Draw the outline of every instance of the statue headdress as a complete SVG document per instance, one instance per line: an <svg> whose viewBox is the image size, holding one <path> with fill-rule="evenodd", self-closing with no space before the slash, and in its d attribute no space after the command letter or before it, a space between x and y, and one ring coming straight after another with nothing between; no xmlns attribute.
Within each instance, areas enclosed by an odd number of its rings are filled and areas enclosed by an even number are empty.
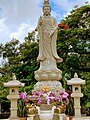
<svg viewBox="0 0 90 120"><path fill-rule="evenodd" d="M49 0L44 0L44 4L43 8L47 6L51 8L49 2Z"/></svg>

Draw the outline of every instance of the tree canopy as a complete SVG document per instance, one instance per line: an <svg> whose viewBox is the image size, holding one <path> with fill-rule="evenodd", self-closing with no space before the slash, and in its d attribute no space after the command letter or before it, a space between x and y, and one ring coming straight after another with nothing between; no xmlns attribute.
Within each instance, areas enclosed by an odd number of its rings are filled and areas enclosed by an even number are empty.
<svg viewBox="0 0 90 120"><path fill-rule="evenodd" d="M90 99L90 90L89 92L90 86L89 87L90 81L90 5L88 4L85 5L79 8L77 7L73 10L72 10L70 15L69 15L63 20L61 24L57 25L59 26L58 37L58 43L57 45L58 53L63 59L63 64L62 62L59 66L63 72L63 83L65 79L67 80L74 76L74 73L77 72L80 78L86 80L86 85L84 86L82 86L83 94L84 92L84 97L82 99L83 103L87 102L88 99ZM68 86L66 86L66 89L68 89Z"/></svg>

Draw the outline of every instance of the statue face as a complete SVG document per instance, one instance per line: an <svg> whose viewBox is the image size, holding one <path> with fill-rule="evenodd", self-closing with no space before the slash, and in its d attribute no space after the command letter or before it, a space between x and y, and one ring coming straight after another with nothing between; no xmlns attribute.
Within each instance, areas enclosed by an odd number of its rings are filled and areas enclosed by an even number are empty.
<svg viewBox="0 0 90 120"><path fill-rule="evenodd" d="M49 6L45 6L47 7L44 7L43 11L45 16L51 15L50 14L51 10Z"/></svg>

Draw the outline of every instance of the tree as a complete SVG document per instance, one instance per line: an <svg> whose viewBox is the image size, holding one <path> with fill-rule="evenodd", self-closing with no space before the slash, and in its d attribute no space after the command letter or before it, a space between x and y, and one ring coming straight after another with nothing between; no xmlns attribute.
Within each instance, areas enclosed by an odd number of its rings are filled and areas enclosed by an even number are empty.
<svg viewBox="0 0 90 120"><path fill-rule="evenodd" d="M84 106L86 103L85 101L88 99L90 99L90 94L89 90L90 88L89 86L90 82L89 77L90 79L90 6L88 2L87 4L79 8L76 7L75 9L71 11L71 14L66 17L62 22L62 23L58 25L59 29L58 34L58 43L57 45L58 53L63 59L63 63L59 64L58 66L63 72L63 76L62 83L65 83L64 86L67 88L65 89L69 89L68 86L65 86L66 83L65 82L64 80L68 80L72 78L73 77L75 72L77 72L80 78L85 79L86 81L86 85L81 87L84 94L84 97L82 98L82 102Z"/></svg>
<svg viewBox="0 0 90 120"><path fill-rule="evenodd" d="M2 65L0 69L0 74L1 72L2 77L4 80L5 82L5 78L8 74L8 76L12 77L12 73L15 73L18 80L21 80L19 81L24 82L26 87L24 89L28 92L30 92L31 91L33 87L36 82L35 78L34 77L34 71L38 69L39 64L37 63L38 47L38 42L35 42L36 38L35 40L35 32L30 32L32 33L28 33L28 35L27 40L25 36L25 42L24 42L21 44L19 44L19 41L15 39L14 39L8 43L4 44L6 45L1 45L1 50L0 48L1 54L1 55L6 62ZM10 78L8 79L6 80L8 81L12 79Z"/></svg>

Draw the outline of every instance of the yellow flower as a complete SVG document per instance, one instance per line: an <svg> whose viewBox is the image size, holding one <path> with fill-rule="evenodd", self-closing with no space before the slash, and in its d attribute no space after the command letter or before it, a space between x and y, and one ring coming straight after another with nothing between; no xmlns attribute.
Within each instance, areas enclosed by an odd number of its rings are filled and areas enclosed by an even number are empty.
<svg viewBox="0 0 90 120"><path fill-rule="evenodd" d="M49 92L50 90L51 89L47 86L46 85L43 89L44 92Z"/></svg>

